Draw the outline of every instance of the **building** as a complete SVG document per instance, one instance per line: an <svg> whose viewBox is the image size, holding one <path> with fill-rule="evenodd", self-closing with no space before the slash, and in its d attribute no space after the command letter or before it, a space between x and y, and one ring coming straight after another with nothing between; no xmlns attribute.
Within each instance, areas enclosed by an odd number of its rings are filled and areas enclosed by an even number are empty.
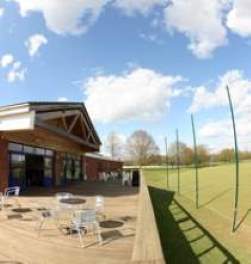
<svg viewBox="0 0 251 264"><path fill-rule="evenodd" d="M61 102L29 102L25 103L0 107L0 191L6 187L16 185L20 186L24 189L31 186L57 186L66 184L73 181L80 181L85 178L86 170L91 170L91 163L84 157L84 153L98 152L101 146L101 142L96 132L92 122L83 103ZM90 174L92 178L97 177Z"/></svg>
<svg viewBox="0 0 251 264"><path fill-rule="evenodd" d="M86 153L84 157L85 165L85 169L87 178L91 180L98 180L99 178L99 172L100 172L121 171L123 167L123 162L120 160L113 159L109 157L106 157L97 153Z"/></svg>

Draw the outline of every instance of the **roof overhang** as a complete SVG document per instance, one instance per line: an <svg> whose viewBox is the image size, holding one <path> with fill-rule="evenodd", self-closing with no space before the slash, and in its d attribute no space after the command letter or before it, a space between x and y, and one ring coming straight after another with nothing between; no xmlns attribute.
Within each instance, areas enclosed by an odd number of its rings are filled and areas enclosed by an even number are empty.
<svg viewBox="0 0 251 264"><path fill-rule="evenodd" d="M35 121L35 111L30 110L30 109L29 105L25 104L21 105L20 105L8 107L4 107L0 108L0 131L9 131L26 130L30 130L34 129Z"/></svg>
<svg viewBox="0 0 251 264"><path fill-rule="evenodd" d="M40 103L30 102L32 103L27 103L8 106L0 107L0 131L9 132L18 131L33 130L37 127L40 127L49 131L50 132L66 138L78 144L86 146L91 148L95 151L99 150L101 143L85 107L83 103L68 103L50 102ZM64 116L76 114L79 112L82 120L88 128L90 132L93 142L89 142L89 138L84 138L73 135L67 131L53 126L45 122L51 118L58 117L60 113Z"/></svg>

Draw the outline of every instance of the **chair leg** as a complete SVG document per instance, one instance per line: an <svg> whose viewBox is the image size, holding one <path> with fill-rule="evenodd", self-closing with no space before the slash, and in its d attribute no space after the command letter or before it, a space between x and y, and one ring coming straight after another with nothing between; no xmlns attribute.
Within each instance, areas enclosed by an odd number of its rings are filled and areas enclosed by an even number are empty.
<svg viewBox="0 0 251 264"><path fill-rule="evenodd" d="M38 227L38 237L40 237L40 235L42 227L43 226L45 221L43 220L41 220Z"/></svg>
<svg viewBox="0 0 251 264"><path fill-rule="evenodd" d="M97 222L95 223L94 223L96 231L97 231L97 238L100 245L102 245L102 241L103 243L100 229L99 223Z"/></svg>
<svg viewBox="0 0 251 264"><path fill-rule="evenodd" d="M77 231L79 236L80 242L81 247L84 247L83 242L82 233L81 228L78 228Z"/></svg>

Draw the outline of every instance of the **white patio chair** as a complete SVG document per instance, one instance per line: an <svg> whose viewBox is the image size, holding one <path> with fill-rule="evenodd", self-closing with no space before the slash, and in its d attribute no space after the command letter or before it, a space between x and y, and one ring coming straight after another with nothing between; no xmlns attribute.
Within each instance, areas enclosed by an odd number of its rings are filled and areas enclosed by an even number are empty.
<svg viewBox="0 0 251 264"><path fill-rule="evenodd" d="M0 191L0 209L2 210L3 209L4 201L3 195Z"/></svg>
<svg viewBox="0 0 251 264"><path fill-rule="evenodd" d="M20 206L20 204L18 199L20 192L20 187L18 186L12 186L14 187L9 187L4 189L4 193L5 194L1 195L1 205L2 209L3 209L8 199L9 200L11 198L15 198L15 201L19 208Z"/></svg>
<svg viewBox="0 0 251 264"><path fill-rule="evenodd" d="M104 182L107 182L109 179L109 173L105 172L103 172L103 176Z"/></svg>
<svg viewBox="0 0 251 264"><path fill-rule="evenodd" d="M98 216L99 215L103 217L101 218L105 218L105 212L104 214L105 210L104 201L104 197L100 195L99 195L95 197L95 210Z"/></svg>
<svg viewBox="0 0 251 264"><path fill-rule="evenodd" d="M99 179L100 181L104 181L103 174L104 173L100 172L97 174L99 175Z"/></svg>
<svg viewBox="0 0 251 264"><path fill-rule="evenodd" d="M117 175L115 171L112 171L110 174L113 181L115 181L117 177Z"/></svg>
<svg viewBox="0 0 251 264"><path fill-rule="evenodd" d="M76 211L73 216L71 226L71 230L77 232L80 240L81 247L84 247L82 233L86 231L88 232L88 231L91 227L94 233L94 235L96 230L97 238L99 244L102 244L102 239L100 229L95 210L90 209L88 210Z"/></svg>
<svg viewBox="0 0 251 264"><path fill-rule="evenodd" d="M49 210L42 211L40 215L40 220L37 228L38 232L38 236L40 236L41 231L43 226L44 226L45 222L51 220L55 223L56 227L59 228L59 210L57 209L47 209Z"/></svg>
<svg viewBox="0 0 251 264"><path fill-rule="evenodd" d="M131 184L131 177L130 172L123 172L122 179L122 184L123 186L128 185L130 186Z"/></svg>

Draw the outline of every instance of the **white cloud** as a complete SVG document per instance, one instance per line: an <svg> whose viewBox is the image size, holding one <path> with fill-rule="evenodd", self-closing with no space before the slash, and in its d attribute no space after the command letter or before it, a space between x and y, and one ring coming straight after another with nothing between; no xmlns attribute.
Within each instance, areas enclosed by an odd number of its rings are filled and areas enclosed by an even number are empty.
<svg viewBox="0 0 251 264"><path fill-rule="evenodd" d="M199 132L198 134L201 142L208 145L211 150L218 151L224 148L234 148L233 128L230 115L224 119L212 121L206 123L199 128ZM250 134L251 132L251 120L250 115L245 114L241 116L237 116L236 121L236 125L239 148L242 150L251 150Z"/></svg>
<svg viewBox="0 0 251 264"><path fill-rule="evenodd" d="M237 70L232 70L227 72L222 76L220 76L215 89L211 89L204 86L196 87L192 104L189 110L193 112L199 111L201 109L207 109L209 108L228 105L227 95L226 90L226 86L228 85L230 89L232 97L233 102L236 108L236 111L239 112L247 111L249 107L251 111L251 80L247 79L241 71Z"/></svg>
<svg viewBox="0 0 251 264"><path fill-rule="evenodd" d="M226 122L226 120L222 120L218 121L212 121L205 124L200 128L199 135L200 136L203 138L214 138L219 136L219 135L224 137L233 135L232 134L232 129L230 119L229 122Z"/></svg>
<svg viewBox="0 0 251 264"><path fill-rule="evenodd" d="M20 81L24 81L27 70L26 68L22 67L22 63L19 61L15 61L15 59L13 55L11 54L4 54L0 60L0 66L3 68L7 68L5 67L10 66L7 73L6 78L8 82L12 83L18 80Z"/></svg>
<svg viewBox="0 0 251 264"><path fill-rule="evenodd" d="M168 0L117 0L114 2L114 6L115 6L123 11L125 14L130 16L136 13L141 13L139 14L147 15L157 6L165 6L163 5L167 4Z"/></svg>
<svg viewBox="0 0 251 264"><path fill-rule="evenodd" d="M48 42L47 38L44 35L40 34L35 34L31 36L25 41L25 45L28 49L29 55L32 56L36 55L42 45L46 45Z"/></svg>
<svg viewBox="0 0 251 264"><path fill-rule="evenodd" d="M24 81L25 79L26 69L21 69L20 71L10 70L12 71L8 72L7 77L7 81L11 83L12 83L18 80L20 81Z"/></svg>
<svg viewBox="0 0 251 264"><path fill-rule="evenodd" d="M19 80L20 81L24 81L25 79L25 75L27 71L27 69L22 67L22 66L21 62L17 61L18 62L14 62L11 69L7 74L7 81L11 83L12 83Z"/></svg>
<svg viewBox="0 0 251 264"><path fill-rule="evenodd" d="M103 8L110 0L44 0L34 0L30 1L24 0L11 0L18 3L20 7L20 12L23 17L32 12L40 12L43 16L47 26L50 30L58 34L78 34L85 33L88 29L96 20L100 15Z"/></svg>
<svg viewBox="0 0 251 264"><path fill-rule="evenodd" d="M0 61L0 66L4 68L13 63L14 59L13 55L11 54L6 54L4 55L3 55Z"/></svg>
<svg viewBox="0 0 251 264"><path fill-rule="evenodd" d="M235 0L233 6L232 10L229 13L227 17L227 26L234 32L244 37L246 37L251 36L251 1L247 0Z"/></svg>
<svg viewBox="0 0 251 264"><path fill-rule="evenodd" d="M142 68L138 68L120 75L99 75L88 79L84 84L84 91L86 98L85 102L89 112L94 120L102 122L107 122L129 120L144 120L157 118L162 116L167 110L170 104L170 99L177 95L176 86L177 83L183 80L180 76L170 76L161 74L149 69Z"/></svg>
<svg viewBox="0 0 251 264"><path fill-rule="evenodd" d="M56 100L59 102L65 102L69 101L68 98L64 97L60 97Z"/></svg>
<svg viewBox="0 0 251 264"><path fill-rule="evenodd" d="M3 9L5 8L0 8L0 17L3 16L5 10Z"/></svg>
<svg viewBox="0 0 251 264"><path fill-rule="evenodd" d="M140 38L148 42L151 42L157 44L163 44L163 41L160 39L159 38L156 34L149 34L141 33L140 36Z"/></svg>
<svg viewBox="0 0 251 264"><path fill-rule="evenodd" d="M211 89L205 86L201 86L196 89L190 111L198 112L199 110L206 109L214 109L213 115L213 119L202 124L199 130L199 136L202 143L205 143L215 150L227 147L233 147L233 131L230 113L225 118L217 119L218 112L222 111L215 107L223 107L227 110L229 109L226 89L226 85L229 85L230 90L233 103L236 120L237 133L240 146L241 149L247 149L251 150L251 143L249 139L251 132L251 80L246 77L243 72L236 70L232 70L219 77L218 81L215 88Z"/></svg>
<svg viewBox="0 0 251 264"><path fill-rule="evenodd" d="M224 10L227 6L228 0L181 0L172 0L170 4L165 8L165 20L166 26L169 31L176 30L179 32L183 33L189 38L190 42L188 48L199 58L206 58L210 57L216 48L223 46L227 43L227 32L225 27L223 23Z"/></svg>

